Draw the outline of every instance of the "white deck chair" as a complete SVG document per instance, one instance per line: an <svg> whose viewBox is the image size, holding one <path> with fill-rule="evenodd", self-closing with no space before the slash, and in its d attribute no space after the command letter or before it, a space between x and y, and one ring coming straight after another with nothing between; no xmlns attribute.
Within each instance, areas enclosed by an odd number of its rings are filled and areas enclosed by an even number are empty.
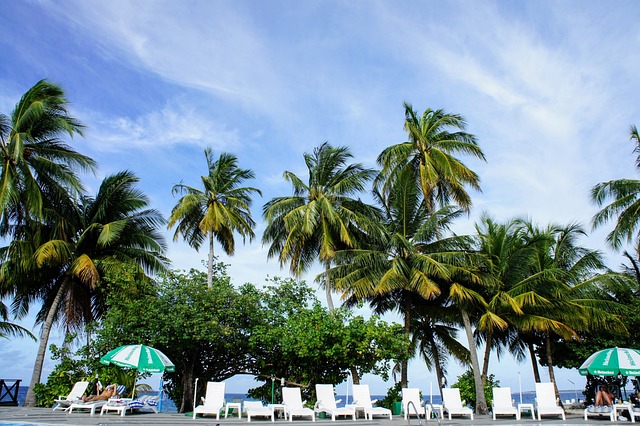
<svg viewBox="0 0 640 426"><path fill-rule="evenodd" d="M470 416L471 420L475 419L474 418L473 410L467 407L463 406L460 395L460 390L457 388L442 388L443 396L443 403L444 409L448 414L449 420L451 420L452 415Z"/></svg>
<svg viewBox="0 0 640 426"><path fill-rule="evenodd" d="M194 408L193 415L193 419L195 419L197 414L215 414L218 421L220 417L220 412L225 406L225 382L208 382L205 396L203 399L203 404Z"/></svg>
<svg viewBox="0 0 640 426"><path fill-rule="evenodd" d="M283 405L285 405L286 412L285 416L288 416L289 420L292 421L294 416L301 417L310 417L315 423L315 414L313 410L304 406L301 396L300 388L284 387L282 389Z"/></svg>
<svg viewBox="0 0 640 426"><path fill-rule="evenodd" d="M392 411L383 407L374 407L373 404L378 400L371 400L369 385L365 384L358 385L353 385L352 389L353 395L353 404L356 410L360 408L364 410L365 417L372 421L374 416L388 416L391 421L392 417Z"/></svg>
<svg viewBox="0 0 640 426"><path fill-rule="evenodd" d="M404 419L406 419L412 415L416 415L420 416L425 415L426 411L425 410L424 404L420 396L420 390L417 388L402 388L402 409L404 413ZM410 403L414 403L411 406Z"/></svg>
<svg viewBox="0 0 640 426"><path fill-rule="evenodd" d="M259 401L244 401L244 405L243 410L248 418L248 422L251 422L251 417L270 417L272 422L276 421L275 420L275 414L273 408L266 407Z"/></svg>
<svg viewBox="0 0 640 426"><path fill-rule="evenodd" d="M331 416L332 421L335 421L336 416L351 416L354 421L356 420L356 411L355 406L347 406L338 408L337 405L342 401L341 399L336 401L335 396L334 386L330 384L315 384L317 400L314 410L317 413L325 412Z"/></svg>
<svg viewBox="0 0 640 426"><path fill-rule="evenodd" d="M513 401L510 387L502 387L498 388L493 388L493 406L492 410L493 414L493 420L496 420L496 415L509 415L507 416L515 415L516 420L520 420L520 416L519 411L514 405Z"/></svg>
<svg viewBox="0 0 640 426"><path fill-rule="evenodd" d="M538 420L541 420L542 416L545 415L561 416L564 421L565 419L565 413L562 407L558 406L556 399L554 385L551 381L546 383L536 383L536 400L538 415Z"/></svg>
<svg viewBox="0 0 640 426"><path fill-rule="evenodd" d="M102 407L107 404L108 400L97 400L99 401L81 402L83 401L76 402L70 405L67 411L69 414L76 410L80 411L87 410L89 411L91 416L95 416L96 410L103 408Z"/></svg>
<svg viewBox="0 0 640 426"><path fill-rule="evenodd" d="M81 399L89 385L89 381L80 381L75 383L70 393L66 396L61 396L55 400L56 404L53 408L53 410L60 410L67 411L72 404L77 402Z"/></svg>

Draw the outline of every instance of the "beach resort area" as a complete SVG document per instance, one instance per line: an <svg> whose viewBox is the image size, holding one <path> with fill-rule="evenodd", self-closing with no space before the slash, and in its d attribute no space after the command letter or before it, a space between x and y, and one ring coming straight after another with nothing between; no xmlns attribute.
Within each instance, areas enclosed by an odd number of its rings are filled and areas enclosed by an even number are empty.
<svg viewBox="0 0 640 426"><path fill-rule="evenodd" d="M0 25L0 424L219 424L247 422L333 422L430 424L619 423L640 421L640 80L639 2L583 0L394 1L176 0L28 0L2 2Z"/></svg>

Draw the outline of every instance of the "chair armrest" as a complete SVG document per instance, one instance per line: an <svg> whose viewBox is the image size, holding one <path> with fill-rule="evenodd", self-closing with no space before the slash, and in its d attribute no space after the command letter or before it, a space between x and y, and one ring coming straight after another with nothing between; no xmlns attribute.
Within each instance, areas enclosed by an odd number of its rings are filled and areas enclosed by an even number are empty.
<svg viewBox="0 0 640 426"><path fill-rule="evenodd" d="M372 399L374 400L371 400L372 405L374 405L379 401L376 399Z"/></svg>

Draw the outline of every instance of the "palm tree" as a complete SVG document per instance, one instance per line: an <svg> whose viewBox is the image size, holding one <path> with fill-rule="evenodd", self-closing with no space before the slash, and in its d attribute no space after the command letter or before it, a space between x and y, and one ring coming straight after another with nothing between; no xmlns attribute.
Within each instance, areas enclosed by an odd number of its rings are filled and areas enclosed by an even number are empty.
<svg viewBox="0 0 640 426"><path fill-rule="evenodd" d="M385 197L375 190L374 195L384 210L383 229L380 236L369 240L369 247L341 251L337 265L332 272L336 277L336 287L343 292L343 297L352 304L364 300L370 302L377 314L393 310L398 311L404 318L404 333L410 339L413 309L417 303L422 303L441 294L441 284L449 279L455 273L462 273L459 269L465 258L460 250L468 245L469 240L463 237L444 237L453 220L461 215L462 211L450 206L442 208L431 214L421 192L415 184L411 172L405 169ZM402 364L401 384L406 387L408 382L407 361ZM415 302L418 297L423 302Z"/></svg>
<svg viewBox="0 0 640 426"><path fill-rule="evenodd" d="M69 115L67 109L68 103L61 88L45 80L41 80L26 92L15 107L10 116L0 114L0 207L1 211L0 228L0 236L15 235L19 231L15 226L36 218L41 218L45 202L43 194L63 196L68 193L72 196L78 196L82 190L82 185L74 170L93 170L96 165L93 159L77 153L59 138L65 133L70 136L81 134L83 126L74 118Z"/></svg>
<svg viewBox="0 0 640 426"><path fill-rule="evenodd" d="M5 249L5 261L0 272L4 283L12 284L16 290L14 309L22 312L32 300L42 299L43 304L35 320L42 325L40 344L25 405L35 405L34 387L40 380L50 329L55 322L63 322L67 330L76 329L101 317L105 308L106 289L99 287L100 279L108 268L118 267L122 262L139 264L141 274L145 271L151 273L159 272L165 269L167 261L162 254L166 248L163 239L158 230L165 222L160 213L153 209L148 209L148 198L134 186L139 181L132 173L125 171L106 178L103 182L96 197L82 197L77 205L57 204L58 218L71 232L61 234L55 231L60 226L52 221L43 227L49 231L49 235L56 236L39 245L31 255L30 246L23 241L15 240ZM19 269L23 270L22 274L11 273ZM54 217L50 212L44 217Z"/></svg>
<svg viewBox="0 0 640 426"><path fill-rule="evenodd" d="M607 235L607 241L615 250L620 249L624 242L630 242L639 236L640 215L637 213L640 209L640 179L619 179L597 184L592 188L591 195L593 201L601 208L608 200L612 199L611 203L603 207L592 219L592 225L595 230L617 216L615 228ZM636 153L636 169L640 172L640 135L635 125L630 127L630 138L635 144L634 153Z"/></svg>
<svg viewBox="0 0 640 426"><path fill-rule="evenodd" d="M529 302L522 305L525 320L515 324L516 328L526 333L536 333L542 336L546 350L546 358L550 379L554 383L552 338L556 336L565 339L577 339L577 332L607 328L626 334L626 330L617 313L619 308L616 303L603 299L602 289L617 277L607 271L600 252L578 245L578 239L587 234L577 223L564 226L550 225L542 230L529 222L525 224L527 237L536 239L540 242L536 247L536 251L529 278L512 289L513 294L518 294Z"/></svg>
<svg viewBox="0 0 640 426"><path fill-rule="evenodd" d="M331 294L332 287L329 271L337 250L356 247L366 229L371 228L371 218L378 216L376 210L359 200L351 197L365 190L365 184L373 177L374 171L359 164L347 164L352 157L347 147L333 147L326 142L309 153L305 153L304 158L309 174L307 183L290 171L284 171L284 178L293 185L293 196L275 197L263 206L263 216L268 223L263 235L263 244L270 244L268 257L278 257L281 267L289 262L291 272L298 276L307 270L318 260L325 266L324 285L329 309L334 310Z"/></svg>
<svg viewBox="0 0 640 426"><path fill-rule="evenodd" d="M181 235L188 244L198 251L207 236L209 243L207 284L211 290L214 258L214 240L218 241L225 253L233 256L235 249L234 232L238 232L245 243L247 236L251 242L255 235L253 231L255 224L250 211L251 193L262 195L259 189L241 186L245 180L254 179L255 175L251 170L239 168L237 156L223 152L215 161L211 148L206 148L205 152L208 174L202 177L203 190L182 184L173 185L173 194L184 194L173 209L168 222L168 229L177 224L174 241Z"/></svg>
<svg viewBox="0 0 640 426"><path fill-rule="evenodd" d="M407 168L411 169L424 195L429 211L433 211L438 206L445 206L453 202L466 211L470 211L471 199L465 188L465 184L479 191L479 176L454 156L460 153L484 160L484 155L473 135L466 132L466 123L461 116L443 111L427 109L420 118L409 103L405 103L405 129L408 134L408 141L388 147L378 156L378 162L382 167L382 171L374 183L380 191L385 196L394 185L402 169Z"/></svg>

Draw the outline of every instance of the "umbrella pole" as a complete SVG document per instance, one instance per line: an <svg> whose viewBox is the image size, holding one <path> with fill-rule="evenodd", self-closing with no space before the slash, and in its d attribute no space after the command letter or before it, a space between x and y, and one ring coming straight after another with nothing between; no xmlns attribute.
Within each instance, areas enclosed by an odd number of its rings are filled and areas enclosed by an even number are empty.
<svg viewBox="0 0 640 426"><path fill-rule="evenodd" d="M160 392L159 393L158 410L159 414L162 410L163 392L163 373L160 378L160 383L159 388Z"/></svg>

